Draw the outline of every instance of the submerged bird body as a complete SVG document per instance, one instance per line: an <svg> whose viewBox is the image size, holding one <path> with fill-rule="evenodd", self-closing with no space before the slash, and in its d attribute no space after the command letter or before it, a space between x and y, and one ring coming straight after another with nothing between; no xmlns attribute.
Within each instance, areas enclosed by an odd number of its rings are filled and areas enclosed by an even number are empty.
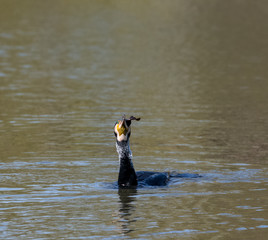
<svg viewBox="0 0 268 240"><path fill-rule="evenodd" d="M140 119L132 116L130 119L126 119L124 116L122 121L118 121L115 125L114 129L114 133L116 137L116 147L119 157L119 163L120 163L118 179L118 187L133 187L145 185L156 186L165 186L169 179L169 174L166 172L157 172L141 171L135 172L132 160L132 153L130 149L129 142L130 135L131 131L130 127L131 121L135 120L139 121Z"/></svg>

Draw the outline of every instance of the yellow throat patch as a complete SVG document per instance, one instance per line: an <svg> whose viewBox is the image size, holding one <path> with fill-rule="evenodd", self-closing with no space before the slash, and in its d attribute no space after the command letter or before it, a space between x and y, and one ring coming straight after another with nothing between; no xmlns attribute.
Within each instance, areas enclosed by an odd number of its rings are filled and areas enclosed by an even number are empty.
<svg viewBox="0 0 268 240"><path fill-rule="evenodd" d="M119 134L120 137L122 134L126 135L128 130L129 129L125 128L125 127L122 123L121 129L120 127L120 123L116 125L116 128Z"/></svg>

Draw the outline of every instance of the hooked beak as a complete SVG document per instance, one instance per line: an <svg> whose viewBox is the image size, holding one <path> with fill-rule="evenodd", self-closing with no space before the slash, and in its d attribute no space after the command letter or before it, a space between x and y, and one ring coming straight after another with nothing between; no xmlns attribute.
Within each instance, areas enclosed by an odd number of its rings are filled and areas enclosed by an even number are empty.
<svg viewBox="0 0 268 240"><path fill-rule="evenodd" d="M128 126L127 126L125 118L123 116L123 120L121 122L120 120L119 127L120 128L122 128L123 125L124 128L128 128Z"/></svg>

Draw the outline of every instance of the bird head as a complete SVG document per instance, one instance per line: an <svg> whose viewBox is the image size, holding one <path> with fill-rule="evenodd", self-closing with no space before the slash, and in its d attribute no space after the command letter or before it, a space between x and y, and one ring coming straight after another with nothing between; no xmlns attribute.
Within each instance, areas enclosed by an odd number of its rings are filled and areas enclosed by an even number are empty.
<svg viewBox="0 0 268 240"><path fill-rule="evenodd" d="M129 138L131 133L131 129L130 124L131 126L131 121L135 120L138 121L141 119L132 116L128 119L124 116L122 118L122 120L118 120L115 124L114 129L114 133L118 142L127 141Z"/></svg>

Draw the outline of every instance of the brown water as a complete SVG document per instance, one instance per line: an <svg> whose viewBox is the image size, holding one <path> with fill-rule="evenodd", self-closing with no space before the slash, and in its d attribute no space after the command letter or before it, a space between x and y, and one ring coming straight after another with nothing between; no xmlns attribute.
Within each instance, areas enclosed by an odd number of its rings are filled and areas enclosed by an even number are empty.
<svg viewBox="0 0 268 240"><path fill-rule="evenodd" d="M231 1L213 0L149 1L38 1L2 0L0 11L0 221L0 239L235 239L267 239L268 225L267 161L268 157L268 67L268 10L268 1L235 0ZM131 145L136 170L177 171L183 173L200 173L202 178L173 180L166 188L148 188L119 192L112 183L117 180L118 164L112 125L124 113L142 118L141 122L135 122L132 129Z"/></svg>

